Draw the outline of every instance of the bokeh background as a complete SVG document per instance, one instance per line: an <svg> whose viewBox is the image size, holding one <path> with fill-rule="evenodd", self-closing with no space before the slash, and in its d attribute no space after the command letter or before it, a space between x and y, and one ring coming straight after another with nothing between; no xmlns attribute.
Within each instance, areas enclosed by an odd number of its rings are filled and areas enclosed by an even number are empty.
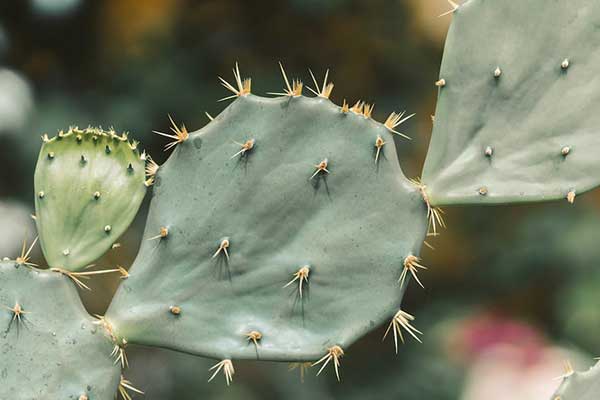
<svg viewBox="0 0 600 400"><path fill-rule="evenodd" d="M309 82L308 67L321 77L328 67L335 86L332 98L336 103L360 99L376 103L375 118L382 120L391 112L405 109L418 114L403 127L414 140L396 142L406 176L418 177L428 147L435 104L437 73L450 16L436 17L449 8L445 0L204 0L1 0L0 11L0 256L17 257L23 237L33 238L33 172L42 133L52 134L71 125L99 125L133 133L158 162L165 161L164 141L150 131L168 129L168 113L194 131L208 122L204 112L217 115L226 104L215 101L228 94L217 82L217 75L229 78L233 64L239 60L243 75L253 77L253 93L277 91L283 86L276 62L283 61L289 74ZM411 285L403 307L417 316L417 326L425 332L424 345L409 341L396 356L391 342L380 343L385 326L364 338L348 350L342 364L343 383L338 384L330 372L316 378L311 370L302 384L298 370L289 371L285 364L237 362L234 386L227 388L221 378L207 385L208 368L215 362L167 351L130 347L131 367L125 375L152 400L186 399L396 399L529 400L550 398L567 359L577 368L588 368L600 345L600 280L598 234L600 226L599 194L592 193L577 199L575 206L563 203L516 206L448 208L445 215L449 228L438 238L429 241L436 249L424 248L423 258L430 269L421 275L427 290ZM99 266L131 265L141 238L147 204L121 241L122 245L98 261ZM80 292L90 313L103 313L119 281L117 276L93 278L91 292ZM34 261L44 264L37 248Z"/></svg>

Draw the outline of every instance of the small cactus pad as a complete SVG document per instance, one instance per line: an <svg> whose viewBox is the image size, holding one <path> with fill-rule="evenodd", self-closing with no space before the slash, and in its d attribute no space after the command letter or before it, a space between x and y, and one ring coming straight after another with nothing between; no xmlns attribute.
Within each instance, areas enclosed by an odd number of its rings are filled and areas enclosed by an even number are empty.
<svg viewBox="0 0 600 400"><path fill-rule="evenodd" d="M406 256L419 253L427 228L427 210L420 191L402 173L389 129L358 112L346 111L324 98L297 96L263 98L248 94L241 96L209 124L178 145L171 156L158 172L145 233L145 240L131 269L130 277L122 283L105 317L117 334L131 343L153 345L220 359L317 360L334 347L346 348L360 337L392 318L400 306L404 289L398 282ZM378 136L389 144L382 148L376 163Z"/></svg>
<svg viewBox="0 0 600 400"><path fill-rule="evenodd" d="M571 371L566 375L563 378L562 382L556 392L549 400L596 400L600 398L600 362L587 371L583 372Z"/></svg>
<svg viewBox="0 0 600 400"><path fill-rule="evenodd" d="M73 271L85 267L106 252L131 223L136 214L145 194L145 155L140 155L136 142L129 142L126 136L118 136L113 133L90 128L85 130L71 129L51 139L44 135L35 175L35 192L36 219L42 249L50 267L58 267Z"/></svg>
<svg viewBox="0 0 600 400"><path fill-rule="evenodd" d="M453 11L453 21L448 35L440 73L446 84L438 89L439 93L432 138L422 177L432 205L510 203L565 199L572 202L576 195L600 185L600 135L598 131L600 124L600 78L598 71L600 52L597 45L600 40L600 2L585 0L554 1L542 0L469 0Z"/></svg>
<svg viewBox="0 0 600 400"><path fill-rule="evenodd" d="M66 276L53 272L38 270L24 266L18 266L14 261L0 262L0 371L0 398L24 400L35 399L76 399L112 400L119 384L120 370L110 355L113 347L110 337L86 312L73 285Z"/></svg>

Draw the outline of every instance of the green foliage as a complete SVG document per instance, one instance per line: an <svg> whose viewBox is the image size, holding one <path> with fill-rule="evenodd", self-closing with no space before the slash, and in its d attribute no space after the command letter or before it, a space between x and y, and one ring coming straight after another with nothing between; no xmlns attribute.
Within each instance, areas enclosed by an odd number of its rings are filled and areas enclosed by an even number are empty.
<svg viewBox="0 0 600 400"><path fill-rule="evenodd" d="M470 0L454 11L452 25L448 35L440 73L439 94L433 134L422 177L433 205L453 204L525 202L569 198L598 186L600 161L595 150L600 146L600 136L596 134L600 117L595 108L600 100L596 67L600 60L596 47L600 34L600 3L583 0L557 1Z"/></svg>
<svg viewBox="0 0 600 400"><path fill-rule="evenodd" d="M2 350L0 369L0 399L79 399L83 394L94 400L112 400L119 384L120 370L111 357L112 343L105 331L88 315L80 301L77 291L67 277L54 272L37 270L9 261L2 261L0 265L0 346Z"/></svg>
<svg viewBox="0 0 600 400"><path fill-rule="evenodd" d="M35 173L36 208L37 224L42 249L49 266L73 271L80 270L104 254L127 228L135 216L145 194L145 155L140 155L136 142L129 142L126 135L119 136L114 133L91 128L81 130L74 128L51 139L44 136L44 143L41 149Z"/></svg>
<svg viewBox="0 0 600 400"><path fill-rule="evenodd" d="M563 379L561 384L556 392L552 396L550 400L597 400L600 396L600 363L598 363L586 372L573 372L566 375Z"/></svg>
<svg viewBox="0 0 600 400"><path fill-rule="evenodd" d="M106 315L118 335L131 343L158 346L221 359L316 360L334 346L346 347L396 314L405 288L398 283L406 257L418 254L427 229L426 208L419 190L401 174L390 130L361 113L341 109L323 97L287 96L271 99L248 95L239 98L212 122L178 145L168 161L158 171L146 228L145 240L128 278L119 289ZM310 270L306 282L301 277L290 283L305 265ZM255 343L248 336L253 330L262 335ZM387 143L377 155L377 137Z"/></svg>

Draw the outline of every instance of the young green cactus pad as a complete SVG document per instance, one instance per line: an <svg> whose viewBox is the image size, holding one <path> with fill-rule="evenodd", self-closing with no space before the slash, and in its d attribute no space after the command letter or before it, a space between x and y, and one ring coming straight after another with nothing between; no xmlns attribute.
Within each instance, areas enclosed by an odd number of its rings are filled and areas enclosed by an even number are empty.
<svg viewBox="0 0 600 400"><path fill-rule="evenodd" d="M563 378L562 382L557 390L550 400L597 400L600 396L600 363L598 363L587 371L583 372L578 372L570 370Z"/></svg>
<svg viewBox="0 0 600 400"><path fill-rule="evenodd" d="M397 315L405 286L398 283L408 257L418 254L427 230L426 207L419 189L405 178L399 166L390 127L376 122L355 107L337 107L323 95L313 98L300 96L297 83L280 98L264 98L245 93L203 129L190 133L188 140L180 141L168 161L158 171L143 244L127 279L122 283L105 317L118 335L131 343L153 345L220 359L228 381L233 374L232 359L291 360L320 360L337 366L344 350L361 336Z"/></svg>
<svg viewBox="0 0 600 400"><path fill-rule="evenodd" d="M45 134L35 173L35 192L36 220L42 249L49 266L74 271L83 268L106 252L133 220L145 194L146 186L152 181L145 181L145 154L140 154L135 141L130 142L126 135L119 136L114 133L92 128L82 130L73 128L50 139Z"/></svg>
<svg viewBox="0 0 600 400"><path fill-rule="evenodd" d="M119 384L120 369L111 356L113 345L109 336L86 312L72 283L64 276L54 272L38 270L10 261L2 261L0 265L0 346L2 350L0 368L0 399L73 399L112 400Z"/></svg>
<svg viewBox="0 0 600 400"><path fill-rule="evenodd" d="M422 177L432 204L436 206L450 204L522 202L561 199L574 200L576 195L596 187L600 182L599 134L600 118L597 108L600 97L600 83L597 66L600 62L597 44L600 39L600 2L584 0L557 1L537 0L520 1L508 0L470 0L453 10L453 22L448 35L438 83L439 94L432 139Z"/></svg>

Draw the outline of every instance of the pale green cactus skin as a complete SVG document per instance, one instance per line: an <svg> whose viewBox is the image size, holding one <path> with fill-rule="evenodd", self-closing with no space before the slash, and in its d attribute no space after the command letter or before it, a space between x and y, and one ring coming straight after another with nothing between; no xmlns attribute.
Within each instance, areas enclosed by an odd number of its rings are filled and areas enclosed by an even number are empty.
<svg viewBox="0 0 600 400"><path fill-rule="evenodd" d="M600 136L598 132L600 117L597 107L600 101L600 79L597 66L600 62L597 44L600 40L600 2L584 0L557 1L539 0L518 1L510 0L470 0L459 7L453 14L440 72L446 86L440 86L432 139L422 175L431 203L435 205L512 203L564 199L570 191L577 195L600 185ZM568 155L562 154L567 147Z"/></svg>
<svg viewBox="0 0 600 400"><path fill-rule="evenodd" d="M54 272L38 270L23 265L19 266L13 261L2 261L0 265L0 347L2 351L0 361L0 399L65 399L76 400L85 395L94 400L113 400L120 378L120 366L116 365L111 355L113 345L109 336L87 313L80 301L77 291L67 277ZM9 308L13 308L17 302L22 308L21 320L17 319Z"/></svg>
<svg viewBox="0 0 600 400"><path fill-rule="evenodd" d="M190 139L180 144L158 172L144 238L156 237L162 228L168 228L168 237L145 240L126 280L122 283L106 315L117 335L131 343L158 346L219 359L316 360L335 344L346 349L356 340L390 319L399 309L404 290L398 282L406 255L418 255L427 230L426 209L421 193L401 172L391 133L381 124L351 111L346 113L327 99L301 97L263 98L251 95L240 97L206 127L190 134ZM284 288L300 267L310 265L310 274L301 299L297 282ZM239 144L254 138L255 146L245 154L232 157L241 149ZM229 262L223 251L213 258L223 238L229 238ZM322 172L312 177L315 166L327 157L329 174ZM377 164L375 143L379 134L386 142ZM256 347L244 334L257 330L263 336ZM169 311L172 306L181 307L178 316Z"/></svg>
<svg viewBox="0 0 600 400"><path fill-rule="evenodd" d="M600 398L600 363L598 363L587 371L583 372L574 372L564 377L559 387L549 400L596 400Z"/></svg>
<svg viewBox="0 0 600 400"><path fill-rule="evenodd" d="M82 269L104 254L127 228L134 218L145 195L145 161L134 142L129 142L125 136L118 136L111 132L90 128L85 130L71 129L51 139L46 138L40 152L35 174L35 195L36 221L42 249L49 266L74 271Z"/></svg>

